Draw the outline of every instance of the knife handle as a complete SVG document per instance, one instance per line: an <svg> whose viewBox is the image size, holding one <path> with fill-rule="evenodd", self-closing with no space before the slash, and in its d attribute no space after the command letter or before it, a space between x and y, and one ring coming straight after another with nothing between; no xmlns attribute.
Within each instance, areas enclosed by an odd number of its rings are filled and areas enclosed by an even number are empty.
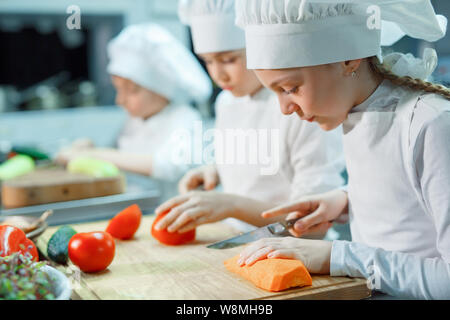
<svg viewBox="0 0 450 320"><path fill-rule="evenodd" d="M304 217L299 217L301 218L297 218L283 221L281 223L285 228L286 230L290 228L294 228L293 227L296 221ZM330 222L334 222L336 220L330 220L332 221L328 221Z"/></svg>
<svg viewBox="0 0 450 320"><path fill-rule="evenodd" d="M283 221L281 222L285 228L286 229L292 228L297 220L301 219L303 217L299 217L299 218L292 219Z"/></svg>

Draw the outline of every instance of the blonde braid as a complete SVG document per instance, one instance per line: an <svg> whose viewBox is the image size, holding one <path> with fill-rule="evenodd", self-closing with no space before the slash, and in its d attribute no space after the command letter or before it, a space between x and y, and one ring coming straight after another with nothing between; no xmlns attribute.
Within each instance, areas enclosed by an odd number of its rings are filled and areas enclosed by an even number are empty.
<svg viewBox="0 0 450 320"><path fill-rule="evenodd" d="M416 79L409 76L405 76L401 77L395 74L388 68L380 62L376 56L374 56L369 58L369 64L372 70L384 78L389 80L393 83L400 86L404 86L414 90L416 90L439 94L440 95L449 100L450 100L450 90L444 86L438 84L434 84L420 79Z"/></svg>

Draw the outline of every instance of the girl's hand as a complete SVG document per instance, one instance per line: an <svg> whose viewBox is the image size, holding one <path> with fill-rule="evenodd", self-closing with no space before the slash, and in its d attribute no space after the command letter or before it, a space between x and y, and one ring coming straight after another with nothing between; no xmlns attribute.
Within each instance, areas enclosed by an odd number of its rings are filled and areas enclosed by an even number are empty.
<svg viewBox="0 0 450 320"><path fill-rule="evenodd" d="M158 231L166 228L170 232L177 232L181 233L186 232L202 224L214 222L233 216L235 212L234 203L231 195L221 193L213 192L196 191L175 197L160 205L154 212L159 215L170 210L168 214L158 222L155 227Z"/></svg>
<svg viewBox="0 0 450 320"><path fill-rule="evenodd" d="M290 229L290 233L295 236L298 237L305 234L310 234L316 232L317 230L326 228L331 226L333 220L342 223L348 219L347 208L348 200L346 192L338 189L318 195L311 196L289 204L280 206L264 212L261 214L265 218L274 217L279 215L288 214L286 218L288 220L303 217L295 223L293 229Z"/></svg>
<svg viewBox="0 0 450 320"><path fill-rule="evenodd" d="M178 185L179 193L184 194L197 188L198 186L203 185L205 190L212 190L218 185L219 179L216 167L213 165L204 166L190 170L185 175L180 181Z"/></svg>
<svg viewBox="0 0 450 320"><path fill-rule="evenodd" d="M61 149L54 159L55 162L59 164L65 165L69 162L75 158L83 155L83 149L75 148L71 147L68 147Z"/></svg>
<svg viewBox="0 0 450 320"><path fill-rule="evenodd" d="M302 239L291 237L280 237L278 238L265 238L254 242L246 247L240 255L238 262L239 265L251 265L260 260L274 258L285 258L301 260L309 272L317 274L330 274L330 263L332 243L331 241Z"/></svg>
<svg viewBox="0 0 450 320"><path fill-rule="evenodd" d="M71 147L77 149L87 149L94 148L95 146L94 142L88 138L81 138L76 140L72 143Z"/></svg>
<svg viewBox="0 0 450 320"><path fill-rule="evenodd" d="M66 165L70 161L79 156L87 155L90 151L94 149L95 145L90 139L86 138L81 138L83 139L78 139L73 142L69 147L62 148L56 156L54 161L60 164Z"/></svg>

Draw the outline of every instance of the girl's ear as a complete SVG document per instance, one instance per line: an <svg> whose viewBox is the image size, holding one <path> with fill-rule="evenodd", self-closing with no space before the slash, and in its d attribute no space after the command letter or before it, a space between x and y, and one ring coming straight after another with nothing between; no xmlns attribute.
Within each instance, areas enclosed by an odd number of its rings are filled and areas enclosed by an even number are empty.
<svg viewBox="0 0 450 320"><path fill-rule="evenodd" d="M362 59L356 59L354 60L349 60L341 62L341 64L344 76L349 76L354 72L356 72L360 65L362 61Z"/></svg>

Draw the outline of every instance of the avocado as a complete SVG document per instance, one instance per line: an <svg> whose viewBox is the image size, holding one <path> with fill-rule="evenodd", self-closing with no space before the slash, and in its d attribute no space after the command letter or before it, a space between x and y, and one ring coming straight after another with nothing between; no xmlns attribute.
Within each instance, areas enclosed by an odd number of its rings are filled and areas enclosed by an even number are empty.
<svg viewBox="0 0 450 320"><path fill-rule="evenodd" d="M72 227L66 225L59 228L51 237L48 243L47 248L47 252L48 258L57 263L66 264L68 260L68 246L69 242L73 235L77 233Z"/></svg>

